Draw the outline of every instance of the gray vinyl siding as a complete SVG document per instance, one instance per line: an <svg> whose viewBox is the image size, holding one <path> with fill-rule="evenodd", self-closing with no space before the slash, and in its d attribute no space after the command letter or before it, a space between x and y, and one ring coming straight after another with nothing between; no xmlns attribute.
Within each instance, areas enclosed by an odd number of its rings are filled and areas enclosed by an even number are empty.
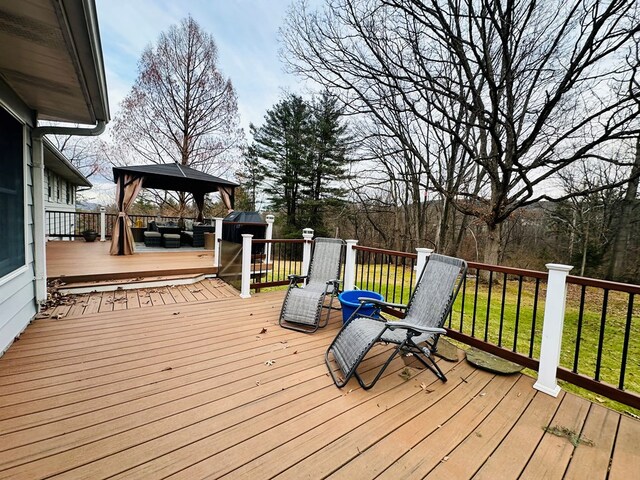
<svg viewBox="0 0 640 480"><path fill-rule="evenodd" d="M34 254L34 230L33 226L34 210L33 212L34 198L30 136L28 133L25 147L28 159L26 167L25 184L26 227L25 234L26 241L25 266L15 271L23 270L19 274L11 273L4 277L0 277L0 354L4 353L14 340L26 327L31 321L37 312L35 287ZM23 113L29 111L7 87L6 84L0 84L0 108L7 107L11 113L20 115L19 121L29 126L33 126L33 119Z"/></svg>
<svg viewBox="0 0 640 480"><path fill-rule="evenodd" d="M45 168L44 182L45 202L45 207L47 210L70 211L75 211L75 194L73 193L77 187L52 171ZM51 196L48 195L49 188L51 185ZM68 187L70 188L69 192L71 197L70 199L68 193Z"/></svg>
<svg viewBox="0 0 640 480"><path fill-rule="evenodd" d="M45 211L72 212L76 212L75 195L71 190L75 193L76 186L70 182L45 167L44 182L44 201ZM45 235L48 236L50 232L50 228L56 233L74 234L73 216L55 215L50 223L49 217L45 213ZM59 240L64 239L68 240L72 237L48 237L48 240ZM67 186L69 186L71 195L70 203L68 203ZM57 200L57 189L60 189L60 201ZM51 196L48 195L48 188L51 184Z"/></svg>

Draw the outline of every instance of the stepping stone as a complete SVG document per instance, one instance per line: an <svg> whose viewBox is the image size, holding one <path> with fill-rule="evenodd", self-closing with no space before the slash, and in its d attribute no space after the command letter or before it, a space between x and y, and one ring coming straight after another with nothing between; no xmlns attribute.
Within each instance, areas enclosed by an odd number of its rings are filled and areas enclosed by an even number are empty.
<svg viewBox="0 0 640 480"><path fill-rule="evenodd" d="M478 367L492 372L504 374L510 374L520 372L525 368L522 365L506 360L481 350L472 347L466 351L467 361Z"/></svg>
<svg viewBox="0 0 640 480"><path fill-rule="evenodd" d="M463 351L453 344L445 339L440 338L437 344L437 350L435 355L440 357L448 361L455 362L460 361L460 352L464 355L464 351Z"/></svg>

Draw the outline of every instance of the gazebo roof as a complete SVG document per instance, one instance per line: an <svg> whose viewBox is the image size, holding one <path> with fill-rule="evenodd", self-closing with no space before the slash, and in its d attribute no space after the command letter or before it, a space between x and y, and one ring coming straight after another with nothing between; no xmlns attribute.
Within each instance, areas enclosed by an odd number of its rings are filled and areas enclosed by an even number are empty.
<svg viewBox="0 0 640 480"><path fill-rule="evenodd" d="M144 177L142 188L148 188L205 194L204 193L219 191L219 187L229 187L232 189L240 185L239 184L213 176L186 166L175 163L169 163L165 164L156 164L120 167L113 167L114 182L117 182L118 176L126 174L132 174L137 177Z"/></svg>

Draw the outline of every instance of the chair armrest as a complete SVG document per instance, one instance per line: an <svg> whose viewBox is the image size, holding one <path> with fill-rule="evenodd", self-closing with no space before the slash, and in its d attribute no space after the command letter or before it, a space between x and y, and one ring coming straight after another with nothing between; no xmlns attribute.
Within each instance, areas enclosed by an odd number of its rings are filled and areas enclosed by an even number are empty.
<svg viewBox="0 0 640 480"><path fill-rule="evenodd" d="M291 274L288 276L289 280L302 280L307 278L308 276L299 275Z"/></svg>
<svg viewBox="0 0 640 480"><path fill-rule="evenodd" d="M299 288L297 284L301 281L307 279L307 276L298 275L292 274L291 273L288 277L289 281L289 287L290 289L293 285Z"/></svg>
<svg viewBox="0 0 640 480"><path fill-rule="evenodd" d="M326 281L327 286L328 285L332 284L337 285L343 282L341 281L343 280L333 279L331 280Z"/></svg>
<svg viewBox="0 0 640 480"><path fill-rule="evenodd" d="M373 298L363 297L359 297L358 300L361 303L372 303L381 306L394 308L405 309L407 308L407 305L387 302Z"/></svg>
<svg viewBox="0 0 640 480"><path fill-rule="evenodd" d="M436 327L426 327L406 322L396 321L387 322L387 328L392 329L399 328L417 331L422 333L445 334L448 332L445 329Z"/></svg>

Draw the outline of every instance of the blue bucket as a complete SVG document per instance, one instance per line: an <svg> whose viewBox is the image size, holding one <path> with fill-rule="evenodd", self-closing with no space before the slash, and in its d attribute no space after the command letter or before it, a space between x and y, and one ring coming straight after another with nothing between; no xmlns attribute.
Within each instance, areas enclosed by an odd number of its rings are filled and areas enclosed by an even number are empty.
<svg viewBox="0 0 640 480"><path fill-rule="evenodd" d="M344 291L337 296L342 306L342 311L343 323L346 323L354 312L360 305L358 298L364 297L373 298L379 300L384 301L384 297L379 293L366 290L347 290L349 291ZM373 304L366 304L360 309L359 313L370 316L374 314L375 308Z"/></svg>

